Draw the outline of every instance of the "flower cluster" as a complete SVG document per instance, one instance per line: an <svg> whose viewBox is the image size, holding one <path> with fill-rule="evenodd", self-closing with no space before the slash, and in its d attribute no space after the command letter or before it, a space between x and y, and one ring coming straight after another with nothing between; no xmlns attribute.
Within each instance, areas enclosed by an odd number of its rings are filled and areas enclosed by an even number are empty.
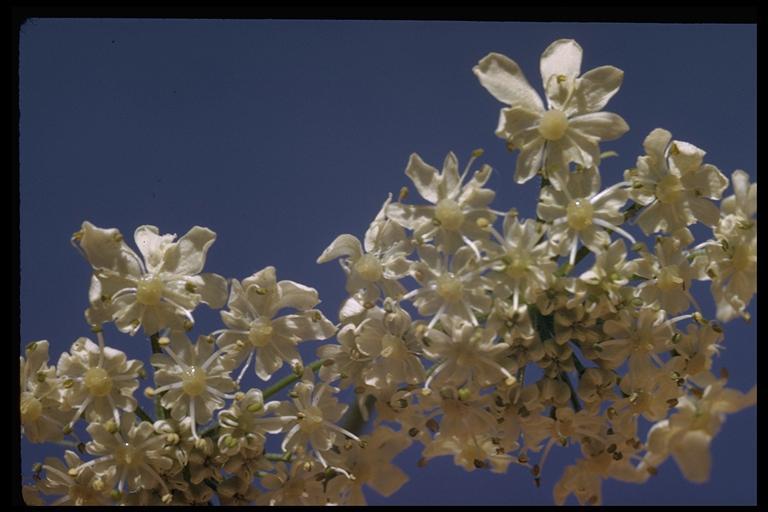
<svg viewBox="0 0 768 512"><path fill-rule="evenodd" d="M32 342L21 359L21 422L29 442L59 442L72 435L79 449L36 465L34 483L23 488L29 504L51 495L54 504L271 504L365 504L364 486L389 497L409 479L391 460L415 442L422 446L422 463L446 455L467 471L513 472L511 465L524 467L537 485L552 471L544 465L552 449L576 443L582 457L566 468L554 488L554 501L561 505L572 493L580 504L601 504L601 481L611 478L634 483L646 482L670 456L689 481L706 481L711 468L709 445L728 415L756 403L755 388L745 394L726 387L727 373L713 374L713 364L724 340L723 323L743 316L756 290L756 187L742 170L732 173L733 195L723 198L730 181L717 167L704 161L705 151L658 128L645 137L643 154L619 183L603 186L601 143L622 136L629 128L621 116L601 111L623 82L623 71L608 65L581 74L582 48L573 40L558 40L544 50L540 66L547 107L513 60L492 52L473 69L483 87L504 104L496 132L517 155L515 181L542 179L535 218L524 219L515 209L492 209L491 167L474 165L483 152L477 149L463 168L450 152L439 170L413 153L404 172L421 198L411 202L406 187L396 200L388 196L362 239L342 233L319 256L318 263L340 261L348 292L334 325L317 307L320 301L314 288L278 278L273 266L240 280L202 272L215 233L196 226L178 240L152 226L139 226L134 237L141 256L128 246L119 231L84 223L72 240L93 268L86 316L98 341L81 338L50 367L47 341ZM134 394L145 375L144 364L105 344L102 325L109 322L132 337L141 330L150 338L153 385L144 387L145 396L155 401L154 418L139 406ZM195 309L201 302L220 311L222 328L190 339ZM709 281L716 311L710 320L690 291L695 282ZM270 381L287 365L289 374L269 387L243 385L250 365L260 381ZM298 345L325 339L312 363L303 361ZM711 229L712 238L696 243L690 227L698 222ZM355 398L351 406L338 401L342 389L352 389ZM87 424L88 443L77 438L78 421ZM642 435L641 420L652 424L646 437Z"/></svg>

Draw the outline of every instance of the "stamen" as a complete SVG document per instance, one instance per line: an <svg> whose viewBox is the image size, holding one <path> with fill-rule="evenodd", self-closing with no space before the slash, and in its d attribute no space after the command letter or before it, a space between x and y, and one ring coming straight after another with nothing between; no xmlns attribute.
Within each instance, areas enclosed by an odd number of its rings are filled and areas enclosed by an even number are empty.
<svg viewBox="0 0 768 512"><path fill-rule="evenodd" d="M121 473L118 485L118 491L121 495L123 494L125 479L126 479L128 467L126 465L121 472Z"/></svg>
<svg viewBox="0 0 768 512"><path fill-rule="evenodd" d="M462 239L472 250L476 257L478 261L482 259L482 257L478 248L474 242L469 239L466 235L462 235Z"/></svg>
<svg viewBox="0 0 768 512"><path fill-rule="evenodd" d="M164 295L161 298L161 300L167 303L177 310L181 312L182 314L190 323L194 325L194 319L190 311L183 307L178 304Z"/></svg>
<svg viewBox="0 0 768 512"><path fill-rule="evenodd" d="M419 295L428 291L431 291L427 288L420 288L413 290L402 296L399 300L401 301L408 300Z"/></svg>
<svg viewBox="0 0 768 512"><path fill-rule="evenodd" d="M85 469L99 463L114 459L114 456L110 454L111 455L106 455L82 464L76 467L68 469L68 473L72 476L78 475Z"/></svg>
<svg viewBox="0 0 768 512"><path fill-rule="evenodd" d="M236 380L236 382L239 388L240 383L244 376L246 371L248 368L254 356L254 351L250 351L249 355L244 366L240 372Z"/></svg>
<svg viewBox="0 0 768 512"><path fill-rule="evenodd" d="M598 201L618 188L626 186L631 186L630 182L622 181L611 186L603 190L594 196L589 200L591 204L595 205Z"/></svg>
<svg viewBox="0 0 768 512"><path fill-rule="evenodd" d="M163 347L162 347L174 361L176 364L182 368L182 370L186 370L188 369L188 365L182 361L180 357L169 347L171 346L165 346Z"/></svg>
<svg viewBox="0 0 768 512"><path fill-rule="evenodd" d="M538 474L534 476L540 477L540 476L549 453L552 447L555 443L555 438L551 437L544 450L544 452L536 467L538 467Z"/></svg>
<svg viewBox="0 0 768 512"><path fill-rule="evenodd" d="M694 314L685 314L687 315L683 315L675 317L664 322L670 326L680 321L682 321L688 319L693 318Z"/></svg>
<svg viewBox="0 0 768 512"><path fill-rule="evenodd" d="M701 311L702 309L695 297L687 290L683 290L684 293L687 297L694 305L697 310L697 311Z"/></svg>
<svg viewBox="0 0 768 512"><path fill-rule="evenodd" d="M71 499L71 497L69 494L65 494L50 504L50 506L57 506L61 505L65 503ZM80 505L80 503L76 503L76 505Z"/></svg>
<svg viewBox="0 0 768 512"><path fill-rule="evenodd" d="M574 266L578 247L578 237L575 236L571 246L569 258L569 264L572 268Z"/></svg>
<svg viewBox="0 0 768 512"><path fill-rule="evenodd" d="M428 390L431 383L437 374L446 366L447 362L448 361L444 361L438 365L435 370L431 372L431 373L427 379L424 384L423 389Z"/></svg>
<svg viewBox="0 0 768 512"><path fill-rule="evenodd" d="M175 389L179 389L183 386L183 382L177 382L162 386L153 390L153 396L158 394L164 392Z"/></svg>
<svg viewBox="0 0 768 512"><path fill-rule="evenodd" d="M602 227L610 230L619 234L630 240L634 245L636 242L635 238L629 233L621 228L610 223L602 219L594 218L593 223Z"/></svg>
<svg viewBox="0 0 768 512"><path fill-rule="evenodd" d="M467 303L468 302L462 301L462 305L466 312L470 320L470 321L474 327L478 327L479 325L477 319L471 310L471 309Z"/></svg>
<svg viewBox="0 0 768 512"><path fill-rule="evenodd" d="M235 398L235 394L227 394L220 391L210 386L206 385L205 389L210 393L220 398L225 399L233 399Z"/></svg>
<svg viewBox="0 0 768 512"><path fill-rule="evenodd" d="M170 492L164 481L152 466L151 466L146 462L142 462L142 467L147 470L160 485L165 495L169 495Z"/></svg>
<svg viewBox="0 0 768 512"><path fill-rule="evenodd" d="M443 304L438 310L433 318L432 318L427 327L428 329L432 329L439 319L444 313L446 308L446 304Z"/></svg>
<svg viewBox="0 0 768 512"><path fill-rule="evenodd" d="M226 353L231 352L237 348L235 345L229 345L219 349L214 352L203 364L201 368L206 371L210 365L219 357L221 353Z"/></svg>
<svg viewBox="0 0 768 512"><path fill-rule="evenodd" d="M487 229L493 236L496 239L499 244L508 249L509 249L508 244L508 243L502 235L492 225L489 225Z"/></svg>
<svg viewBox="0 0 768 512"><path fill-rule="evenodd" d="M124 288L120 290L111 296L110 300L113 301L123 296L130 295L136 295L138 291L137 288L133 287L127 287L129 288Z"/></svg>
<svg viewBox="0 0 768 512"><path fill-rule="evenodd" d="M67 426L71 429L73 428L74 424L79 418L88 405L92 402L94 396L89 395L76 411L75 415L72 419Z"/></svg>
<svg viewBox="0 0 768 512"><path fill-rule="evenodd" d="M75 484L73 477L47 464L43 464L42 467L47 473L51 473L55 474L61 478L66 481L71 485Z"/></svg>
<svg viewBox="0 0 768 512"><path fill-rule="evenodd" d="M340 433L358 442L358 443L362 442L359 437L347 430L327 420L323 420L323 422L327 427Z"/></svg>
<svg viewBox="0 0 768 512"><path fill-rule="evenodd" d="M120 423L120 418L117 407L116 406L112 397L111 394L107 396L108 400L113 412L113 417L117 425L121 424Z"/></svg>
<svg viewBox="0 0 768 512"><path fill-rule="evenodd" d="M196 397L190 397L190 405L189 409L190 411L191 425L192 435L195 440L199 439L196 429Z"/></svg>

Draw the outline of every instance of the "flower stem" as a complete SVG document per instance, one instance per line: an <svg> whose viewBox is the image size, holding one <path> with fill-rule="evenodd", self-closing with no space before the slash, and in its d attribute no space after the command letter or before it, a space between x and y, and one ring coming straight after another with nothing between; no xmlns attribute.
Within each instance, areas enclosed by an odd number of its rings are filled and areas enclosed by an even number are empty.
<svg viewBox="0 0 768 512"><path fill-rule="evenodd" d="M138 417L145 421L150 422L148 423L153 423L152 419L141 407L137 405L135 409L135 412Z"/></svg>
<svg viewBox="0 0 768 512"><path fill-rule="evenodd" d="M162 407L161 401L162 395L165 393L161 393L156 396L154 400L156 417L159 419L167 419L168 415L166 409ZM150 336L150 340L153 354L158 354L162 353L162 349L160 346L159 341L160 337L158 332Z"/></svg>
<svg viewBox="0 0 768 512"><path fill-rule="evenodd" d="M574 408L575 412L579 412L582 408L572 384L568 375L567 372L564 371L560 373L561 380L566 383L569 388L571 394L570 396L571 402Z"/></svg>
<svg viewBox="0 0 768 512"><path fill-rule="evenodd" d="M296 381L300 380L301 375L291 374L278 381L273 385L264 390L263 395L263 399L265 400ZM325 360L320 359L310 363L308 367L316 372L323 364Z"/></svg>
<svg viewBox="0 0 768 512"><path fill-rule="evenodd" d="M276 453L265 453L264 456L267 460L277 462L289 462L292 454L289 452L280 454Z"/></svg>

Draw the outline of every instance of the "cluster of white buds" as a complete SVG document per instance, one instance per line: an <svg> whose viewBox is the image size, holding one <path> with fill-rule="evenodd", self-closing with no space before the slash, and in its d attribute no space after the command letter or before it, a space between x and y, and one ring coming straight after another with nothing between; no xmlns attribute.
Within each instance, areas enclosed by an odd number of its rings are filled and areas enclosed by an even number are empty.
<svg viewBox="0 0 768 512"><path fill-rule="evenodd" d="M745 394L725 387L728 374L711 372L725 335L721 323L743 316L756 290L756 187L742 170L732 173L734 195L722 199L730 181L715 166L704 162L705 152L662 129L653 130L644 141L645 152L619 183L602 186L600 142L622 136L629 128L621 116L601 111L622 84L623 72L608 65L581 74L582 48L573 40L557 40L544 51L540 62L547 107L513 60L492 52L473 69L483 86L504 104L496 133L518 154L514 180L521 183L540 176L541 186L535 219L521 219L516 209L494 210L489 165L474 166L483 151L476 150L462 170L454 153L447 154L440 171L413 153L405 172L423 201L406 202L408 189L387 198L362 239L343 233L319 256L318 263L338 260L345 275L347 294L334 325L318 308L318 291L293 281L278 281L273 266L240 280L202 272L215 232L196 226L178 240L152 226L140 226L134 234L140 257L117 231L85 222L72 240L93 268L87 315L98 343L80 337L53 367L48 365L48 341L32 342L21 359L21 423L28 441L68 443L79 448L35 466L35 481L23 488L27 503L79 504L263 504L276 505L365 504L364 486L388 497L409 479L391 460L415 442L423 446L421 466L434 457L451 456L463 469L507 473L511 464L526 468L539 485L550 450L576 443L582 455L554 485L554 501L561 505L572 493L580 504L602 504L601 484L606 478L642 484L671 456L687 479L697 483L709 479L711 441L728 415L756 403L756 388ZM156 407L149 415L134 399L145 365L106 345L100 325L109 322L133 337L141 328L151 341L154 387L143 388ZM223 328L190 340L194 310L201 302L220 311ZM696 281L710 281L716 311L709 320L690 290ZM286 365L291 373L267 387L243 386L250 364L261 381L270 381ZM297 345L313 340L329 340L317 349L318 359L305 365ZM688 227L700 223L712 229L712 238L697 243ZM341 389L354 390L352 406L338 402ZM87 425L88 442L79 441L79 422ZM646 439L641 439L640 420L652 424ZM360 434L364 422L372 423L370 435ZM634 237L655 236L650 245Z"/></svg>

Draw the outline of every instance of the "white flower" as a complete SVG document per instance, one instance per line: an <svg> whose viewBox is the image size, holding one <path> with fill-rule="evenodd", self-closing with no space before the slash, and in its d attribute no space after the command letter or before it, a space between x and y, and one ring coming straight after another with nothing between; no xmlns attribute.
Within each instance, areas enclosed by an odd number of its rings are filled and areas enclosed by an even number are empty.
<svg viewBox="0 0 768 512"><path fill-rule="evenodd" d="M689 324L685 333L681 333L680 339L675 344L675 350L685 361L685 373L689 375L689 380L696 382L707 375L712 366L713 357L718 354L721 347L720 343L724 337L722 330L713 322L700 326L693 324Z"/></svg>
<svg viewBox="0 0 768 512"><path fill-rule="evenodd" d="M340 257L340 263L347 276L346 290L350 295L360 290L365 290L362 301L367 302L374 302L382 291L385 296L395 297L405 292L398 280L404 277L410 269L410 263L405 257L412 252L412 245L401 226L388 218L386 213L391 202L391 194L365 234L365 251L357 238L348 234L340 235L326 248L316 262L324 263Z"/></svg>
<svg viewBox="0 0 768 512"><path fill-rule="evenodd" d="M460 177L458 173L458 162L456 157L451 151L444 161L442 172L427 164L415 153L411 155L406 172L423 198L432 204L415 206L396 203L389 205L387 212L389 218L406 228L413 230L413 239L420 244L434 239L437 246L447 253L453 253L463 245L470 246L479 260L480 254L475 241L485 239L488 235L484 227L494 222L495 214L487 207L496 194L493 190L483 187L489 178L491 169L487 166L476 172L467 184L463 183L478 152L474 153Z"/></svg>
<svg viewBox="0 0 768 512"><path fill-rule="evenodd" d="M245 449L257 451L263 451L266 433L275 434L281 432L287 422L277 417L266 416L276 411L281 402L273 401L264 404L262 392L257 389L250 389L242 399L234 401L228 409L219 412L218 419L220 427L218 441L219 450L223 453L231 456Z"/></svg>
<svg viewBox="0 0 768 512"><path fill-rule="evenodd" d="M540 292L547 288L553 280L557 264L552 260L547 241L543 240L547 226L530 219L520 222L517 217L508 215L504 218L503 236L493 232L500 246L490 257L497 262L491 267L495 272L487 276L496 281L495 295L501 297L513 296L512 309L517 310L521 298L528 303L533 303Z"/></svg>
<svg viewBox="0 0 768 512"><path fill-rule="evenodd" d="M222 506L242 506L253 505L260 494L259 490L254 486L251 478L238 475L233 475L218 484L217 491L219 495Z"/></svg>
<svg viewBox="0 0 768 512"><path fill-rule="evenodd" d="M719 225L715 227L715 233L726 236L736 228L744 230L751 229L756 229L756 222L754 218L757 212L757 183L749 184L749 175L740 169L733 172L731 180L734 190L734 195L724 198L721 202L721 219Z"/></svg>
<svg viewBox="0 0 768 512"><path fill-rule="evenodd" d="M48 495L61 496L49 504L53 506L74 506L93 505L108 506L113 504L108 492L111 488L115 473L114 468L102 476L98 475L89 467L73 476L68 472L84 464L75 452L67 450L64 455L64 461L53 457L46 458L42 467L45 472L45 477L39 484L40 490L43 494Z"/></svg>
<svg viewBox="0 0 768 512"><path fill-rule="evenodd" d="M422 316L433 316L428 327L432 328L444 316L453 316L473 325L479 325L474 312L485 313L490 310L492 300L486 291L491 289L490 281L481 275L482 269L477 267L473 252L467 247L461 247L451 259L449 264L446 258L442 258L437 249L429 244L417 248L420 260L413 265L413 276L422 287L412 291L403 296L401 300L411 299Z"/></svg>
<svg viewBox="0 0 768 512"><path fill-rule="evenodd" d="M113 320L120 331L134 335L141 326L147 335L152 335L165 328L191 328L194 323L191 313L201 301L216 309L224 305L226 298L226 283L223 277L215 274L202 273L207 251L216 238L215 233L206 228L195 226L175 243L175 235L160 235L156 226L141 226L137 228L134 237L144 260L126 245L121 234L115 229L101 229L86 221L73 237L94 269L94 273L89 294L91 306L85 313L90 323L97 324Z"/></svg>
<svg viewBox="0 0 768 512"><path fill-rule="evenodd" d="M98 332L98 345L86 338L80 338L73 343L70 353L63 353L58 362L57 368L64 385L63 401L67 410L76 409L69 424L69 428L83 413L89 422L113 420L119 423L119 410L130 412L135 411L136 403L133 394L138 387L138 376L144 364L138 360L128 360L124 352L105 346L102 333Z"/></svg>
<svg viewBox="0 0 768 512"><path fill-rule="evenodd" d="M56 368L48 365L48 354L49 344L47 340L41 340L27 345L25 352L26 358L20 356L20 404L21 424L25 437L32 443L61 440L64 434L63 427L71 415L61 411L62 393L61 381L56 375Z"/></svg>
<svg viewBox="0 0 768 512"><path fill-rule="evenodd" d="M453 437L464 440L468 444L476 443L476 437L496 432L498 426L497 417L490 411L491 399L490 394L481 394L468 388L461 388L457 390L449 387L444 387L437 393L431 393L419 400L424 410L429 411L429 418L425 423L428 429L432 431L439 431L442 437ZM441 416L439 423L433 418Z"/></svg>
<svg viewBox="0 0 768 512"><path fill-rule="evenodd" d="M388 298L384 305L389 311L381 309L370 310L368 317L355 329L358 353L369 358L361 372L362 381L367 385L378 388L384 385L397 384L416 384L424 380L424 370L419 358L421 350L421 339L415 335L417 329L412 329L410 315Z"/></svg>
<svg viewBox="0 0 768 512"><path fill-rule="evenodd" d="M657 305L671 314L675 314L688 310L692 302L699 309L698 303L689 291L695 274L688 261L687 252L683 249L690 239L682 240L675 237L659 237L656 241L655 249L656 255L645 252L641 260L635 260L636 267L633 272L647 280L638 285L639 297L648 305Z"/></svg>
<svg viewBox="0 0 768 512"><path fill-rule="evenodd" d="M594 264L591 269L581 274L578 279L574 280L566 288L573 293L573 297L568 301L567 306L572 309L566 310L574 314L573 309L582 306L591 319L601 317L607 314L616 312L617 306L628 300L633 289L627 286L636 266L633 262L626 262L627 254L625 244L622 238L614 241L602 252L596 256ZM562 319L564 311L557 311L556 318Z"/></svg>
<svg viewBox="0 0 768 512"><path fill-rule="evenodd" d="M329 467L321 452L328 452L335 445L339 446L338 433L360 442L357 436L336 424L348 408L347 404L340 404L334 394L339 390L324 382L315 385L313 372L310 368L306 368L301 381L294 386L291 401L282 402L276 410L281 420L286 420L285 428L287 432L282 442L281 449L285 452L292 452L298 449L303 449L308 443L324 467Z"/></svg>
<svg viewBox="0 0 768 512"><path fill-rule="evenodd" d="M338 482L343 504L362 506L367 504L362 489L364 485L369 486L379 494L386 497L390 496L403 486L409 479L406 473L392 463L392 459L405 449L411 444L410 439L401 432L396 432L389 428L381 426L373 431L369 436L362 436L364 447L354 443L329 459L337 466L345 467L355 478L351 479L338 477L332 480L331 485Z"/></svg>
<svg viewBox="0 0 768 512"><path fill-rule="evenodd" d="M285 506L296 505L327 505L326 498L323 485L318 477L316 461L300 459L292 462L289 469L284 462L277 462L275 472L263 476L260 481L266 491L256 499L256 505L281 505Z"/></svg>
<svg viewBox="0 0 768 512"><path fill-rule="evenodd" d="M235 397L227 393L235 391L237 387L235 383L230 377L231 363L221 356L231 349L222 349L215 352L213 340L209 337L200 336L194 346L191 341L182 331L172 331L170 337L161 339L160 345L165 353L151 355L151 363L156 369L154 377L157 388L149 392L153 395L163 393L160 402L163 407L170 409L172 418L179 420L187 414L192 418L192 435L197 439L196 424L204 424L211 420L214 411L224 406L224 400Z"/></svg>
<svg viewBox="0 0 768 512"><path fill-rule="evenodd" d="M682 357L673 357L660 367L644 372L630 372L621 378L619 387L625 398L613 401L613 407L621 412L626 405L634 415L640 414L649 421L658 421L666 417L670 408L677 404L678 399L685 393L676 377L684 370L685 362Z"/></svg>
<svg viewBox="0 0 768 512"><path fill-rule="evenodd" d="M320 302L316 290L292 281L276 281L276 270L271 265L240 282L233 279L228 305L229 311L221 311L221 317L227 328L213 332L220 347L239 347L235 360L238 364L247 359L246 368L255 355L255 373L263 380L267 380L286 363L296 366L303 363L296 346L301 341L326 339L336 333L336 327L318 310L312 308ZM276 313L285 308L296 308L298 313L275 318Z"/></svg>
<svg viewBox="0 0 768 512"><path fill-rule="evenodd" d="M681 398L677 407L678 411L669 418L654 425L648 433L648 453L639 468L656 467L671 455L686 478L693 482L700 483L708 481L711 467L711 458L709 446L713 438L719 431L726 415L756 404L756 388L754 387L746 394L725 387L725 380L717 380L708 385L700 398L689 396Z"/></svg>
<svg viewBox="0 0 768 512"><path fill-rule="evenodd" d="M433 329L428 331L423 342L425 355L436 363L433 368L428 369L429 376L423 386L428 389L433 382L436 390L443 386L467 387L471 389L503 383L510 386L517 382L510 370L500 363L511 348L504 342L498 342L496 333L492 330L475 327L468 323L458 320L446 324L446 333Z"/></svg>
<svg viewBox="0 0 768 512"><path fill-rule="evenodd" d="M569 163L574 162L586 168L600 165L599 141L616 139L630 129L621 117L613 113L599 112L618 90L623 79L623 72L611 66L601 66L580 76L582 49L574 40L563 40L554 41L543 53L541 59L541 73L547 100L547 110L536 92L528 83L518 65L504 55L492 53L483 58L473 70L480 82L495 98L510 106L502 109L496 135L507 140L510 146L521 150L517 160L515 179L519 184L528 181L539 171L545 169L550 179L557 183L561 182Z"/></svg>
<svg viewBox="0 0 768 512"><path fill-rule="evenodd" d="M615 318L606 320L602 328L608 339L599 343L600 360L605 362L609 368L617 368L628 360L628 373L639 379L643 375L653 374L657 369L653 361L659 362L657 354L670 350L674 331L672 325L678 318L665 321L665 314L663 310L654 311L648 307L632 313L626 309L621 310Z"/></svg>
<svg viewBox="0 0 768 512"><path fill-rule="evenodd" d="M438 434L433 442L426 446L423 452L423 457L427 460L444 455L453 455L455 465L460 466L468 471L489 467L493 473L506 473L508 465L513 462L512 457L504 453L498 453L497 445L493 443L492 436L488 435L478 435L475 442L468 442L464 439L453 436Z"/></svg>
<svg viewBox="0 0 768 512"><path fill-rule="evenodd" d="M723 191L727 188L728 180L716 167L710 164L703 164L704 151L687 142L671 141L671 133L658 127L646 137L643 145L647 154L638 158L636 168L625 171L625 180L633 184L630 193L633 200L645 207L635 220L646 235L655 232L673 232L699 221L708 226L714 226L720 218L719 210L710 199L720 199Z"/></svg>
<svg viewBox="0 0 768 512"><path fill-rule="evenodd" d="M87 429L93 440L86 444L87 453L99 457L69 470L69 474L76 476L90 468L99 476L109 475L113 473L117 475L117 491L122 494L127 481L129 490L161 488L167 499L171 498L169 490L161 474L172 467L172 460L164 455L162 450L166 441L164 436L156 434L151 423L145 421L135 424L135 415L131 413L123 413L118 426L113 425L108 429L103 423L91 423Z"/></svg>
<svg viewBox="0 0 768 512"><path fill-rule="evenodd" d="M579 239L592 252L598 254L608 248L610 241L610 236L605 230L613 231L627 238L634 244L635 238L618 226L624 222L624 215L620 210L627 200L628 194L623 181L598 192L600 185L600 175L594 168L568 174L562 185L561 191L549 185L542 189L537 209L537 215L546 222L552 224L548 234L553 246L553 250L560 255L569 254L569 264L574 265Z"/></svg>

